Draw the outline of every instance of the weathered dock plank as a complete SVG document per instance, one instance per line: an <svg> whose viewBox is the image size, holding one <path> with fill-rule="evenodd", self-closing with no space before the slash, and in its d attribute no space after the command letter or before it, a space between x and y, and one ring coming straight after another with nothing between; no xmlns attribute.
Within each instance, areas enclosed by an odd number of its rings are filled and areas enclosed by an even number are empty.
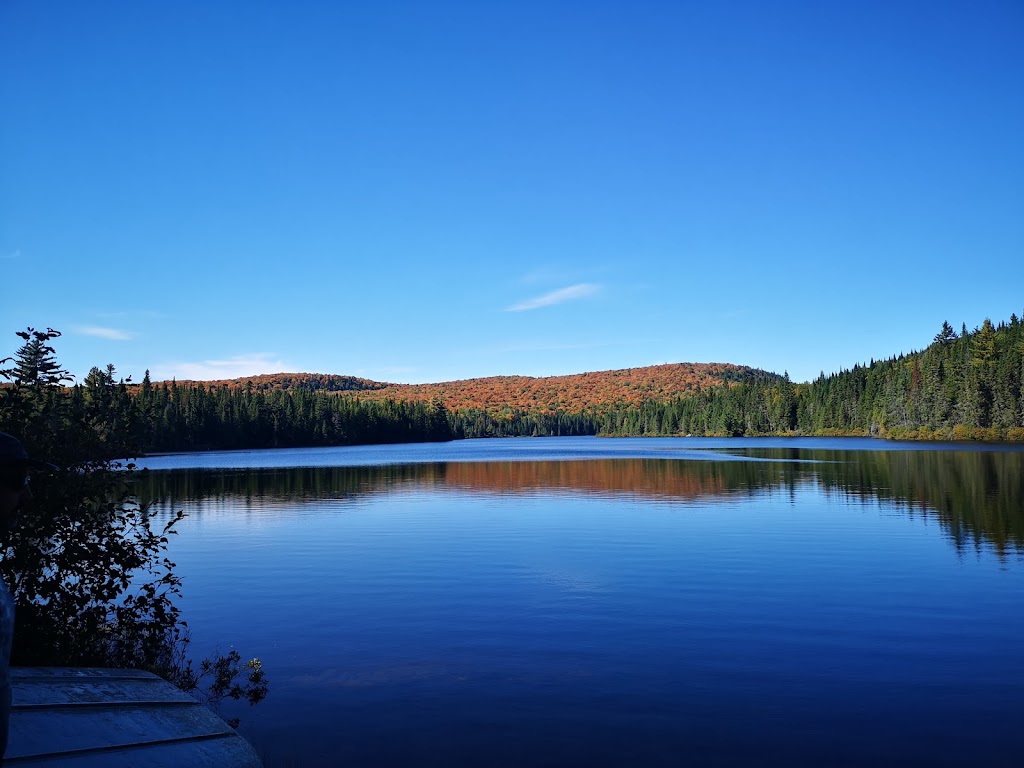
<svg viewBox="0 0 1024 768"><path fill-rule="evenodd" d="M119 670L80 668L12 668L13 699L6 766L48 765L81 768L93 766L217 766L221 768L260 768L261 762L251 746L214 713L158 676L136 670Z"/></svg>
<svg viewBox="0 0 1024 768"><path fill-rule="evenodd" d="M16 704L23 708L69 706L83 704L104 704L112 702L128 702L134 704L155 703L195 703L194 698L159 679L118 678L104 678L91 683L80 678L59 678L59 682L34 679L24 680L17 683Z"/></svg>

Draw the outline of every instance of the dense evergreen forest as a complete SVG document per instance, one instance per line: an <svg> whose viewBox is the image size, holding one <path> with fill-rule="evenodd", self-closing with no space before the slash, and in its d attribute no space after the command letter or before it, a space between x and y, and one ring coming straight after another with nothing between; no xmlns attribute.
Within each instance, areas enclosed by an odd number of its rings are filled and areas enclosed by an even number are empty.
<svg viewBox="0 0 1024 768"><path fill-rule="evenodd" d="M123 422L144 452L165 451L443 441L455 438L451 418L442 402L361 401L337 396L330 391L312 391L307 388L258 390L250 386L238 389L195 382L152 385L147 377L135 388L120 382L111 401L105 404L108 423ZM114 371L110 367L105 371L93 369L80 387L74 387L72 397L92 402L98 393L110 392Z"/></svg>
<svg viewBox="0 0 1024 768"><path fill-rule="evenodd" d="M226 382L151 382L148 375L138 384L118 380L114 367L93 368L83 381L67 390L72 411L91 423L97 435L129 435L129 444L110 445L110 451L144 452L434 441L480 437L573 435L641 436L646 435L864 435L908 439L1024 440L1024 324L1015 315L996 326L988 319L972 331L963 326L959 334L946 322L926 349L800 383L756 369L720 366L712 371L719 379L694 377L692 365L686 369L687 389L673 397L662 387L651 386L649 399L636 399L635 392L645 390L635 372L608 372L629 381L630 401L579 399L580 378L563 377L572 389L556 403L540 401L533 407L501 406L449 408L440 391L429 400L366 399L360 395L370 390L377 398L381 384L345 377L304 376L294 387L270 386L266 381ZM29 344L17 353L15 376L49 364ZM321 379L330 386L317 388Z"/></svg>
<svg viewBox="0 0 1024 768"><path fill-rule="evenodd" d="M598 432L611 435L669 435L680 434L745 436L783 434L822 435L867 435L903 439L931 439L1024 440L1024 325L1014 313L1009 322L996 325L987 319L971 332L964 326L959 334L946 322L926 349L817 378L809 384L795 384L786 377L777 382L753 381L703 391L695 396L677 398L667 403L650 403L603 415Z"/></svg>

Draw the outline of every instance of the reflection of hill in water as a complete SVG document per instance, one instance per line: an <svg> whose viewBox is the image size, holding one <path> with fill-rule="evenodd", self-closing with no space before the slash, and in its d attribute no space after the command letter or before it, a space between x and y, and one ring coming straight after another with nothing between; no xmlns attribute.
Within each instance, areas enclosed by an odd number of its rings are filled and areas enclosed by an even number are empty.
<svg viewBox="0 0 1024 768"><path fill-rule="evenodd" d="M682 461L655 459L624 459L548 462L443 463L373 467L331 467L278 470L217 471L186 470L145 473L140 480L140 496L181 508L199 500L259 499L261 503L288 503L298 499L341 499L420 488L433 488L504 494L559 490L666 500L705 501L816 482L825 492L838 492L867 501L886 500L937 518L958 548L991 544L1001 555L1014 550L1024 553L1024 453L921 451L811 451L795 449L747 449L740 454L769 461Z"/></svg>
<svg viewBox="0 0 1024 768"><path fill-rule="evenodd" d="M564 490L603 494L625 494L663 499L691 499L720 496L732 491L739 476L727 477L725 463L700 462L704 465L698 468L686 462L651 459L609 460L552 462L468 463L446 465L445 485L483 492L514 493L534 491Z"/></svg>

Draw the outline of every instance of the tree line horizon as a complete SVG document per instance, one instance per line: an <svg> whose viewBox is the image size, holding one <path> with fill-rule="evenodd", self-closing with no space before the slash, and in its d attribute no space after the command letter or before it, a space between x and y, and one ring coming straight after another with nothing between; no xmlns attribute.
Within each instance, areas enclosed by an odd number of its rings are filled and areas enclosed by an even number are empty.
<svg viewBox="0 0 1024 768"><path fill-rule="evenodd" d="M151 452L441 441L479 437L596 435L601 436L866 436L922 440L1024 441L1024 323L1015 315L997 325L987 318L971 331L964 324L959 333L945 321L927 348L795 383L786 375L730 364L675 364L556 377L489 377L430 385L390 385L354 377L317 374L278 374L215 382L175 381L151 382L148 371L141 384L119 379L113 366L91 369L82 382L66 388L70 399L103 416L96 429L129 436L138 455ZM17 365L33 365L19 358Z"/></svg>

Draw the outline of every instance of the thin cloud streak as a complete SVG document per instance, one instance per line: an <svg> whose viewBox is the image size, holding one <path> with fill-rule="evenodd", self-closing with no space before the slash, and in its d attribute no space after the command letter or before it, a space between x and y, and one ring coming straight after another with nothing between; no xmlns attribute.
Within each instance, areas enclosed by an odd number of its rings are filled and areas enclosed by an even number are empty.
<svg viewBox="0 0 1024 768"><path fill-rule="evenodd" d="M289 364L279 359L274 359L271 353L253 353L234 356L226 359L185 362L173 362L160 364L152 369L151 378L155 380L163 380L176 379L202 381L228 379L265 374L287 372L294 370Z"/></svg>
<svg viewBox="0 0 1024 768"><path fill-rule="evenodd" d="M563 303L568 301L586 298L597 294L602 287L592 283L581 283L553 291L548 293L507 307L506 311L514 312L527 311Z"/></svg>
<svg viewBox="0 0 1024 768"><path fill-rule="evenodd" d="M121 341L126 341L136 338L137 334L132 332L114 328L95 326L77 326L72 329L77 334L110 340Z"/></svg>

